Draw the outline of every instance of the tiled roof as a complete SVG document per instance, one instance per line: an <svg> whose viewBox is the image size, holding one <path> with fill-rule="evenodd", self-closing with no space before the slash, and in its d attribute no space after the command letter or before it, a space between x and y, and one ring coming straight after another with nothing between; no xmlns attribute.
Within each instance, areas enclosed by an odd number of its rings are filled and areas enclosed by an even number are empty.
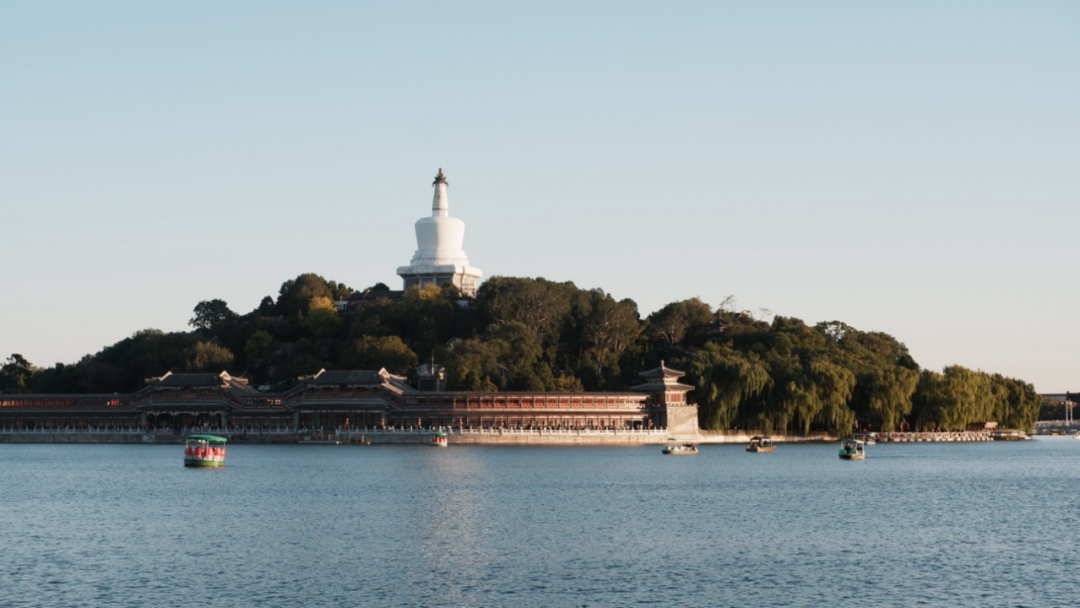
<svg viewBox="0 0 1080 608"><path fill-rule="evenodd" d="M302 377L301 381L309 385L344 385L367 384L382 384L385 378L384 374L389 375L383 370L378 371L364 370L320 370L316 375Z"/></svg>
<svg viewBox="0 0 1080 608"><path fill-rule="evenodd" d="M655 378L678 378L684 376L685 372L668 368L664 364L662 360L660 367L641 372L639 375L644 378L650 379Z"/></svg>
<svg viewBox="0 0 1080 608"><path fill-rule="evenodd" d="M234 377L223 371L219 374L207 373L176 373L168 372L160 377L147 379L147 384L162 387L187 388L216 388L227 387L247 393L259 393L255 389L249 386L246 378Z"/></svg>

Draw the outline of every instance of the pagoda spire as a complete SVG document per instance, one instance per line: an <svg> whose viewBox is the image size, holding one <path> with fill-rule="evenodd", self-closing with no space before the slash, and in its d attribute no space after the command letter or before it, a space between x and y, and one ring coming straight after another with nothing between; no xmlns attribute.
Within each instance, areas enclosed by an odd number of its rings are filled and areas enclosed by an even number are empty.
<svg viewBox="0 0 1080 608"><path fill-rule="evenodd" d="M432 184L435 189L433 198L432 213L432 217L449 217L449 212L448 197L447 193L448 181L441 168L440 169Z"/></svg>

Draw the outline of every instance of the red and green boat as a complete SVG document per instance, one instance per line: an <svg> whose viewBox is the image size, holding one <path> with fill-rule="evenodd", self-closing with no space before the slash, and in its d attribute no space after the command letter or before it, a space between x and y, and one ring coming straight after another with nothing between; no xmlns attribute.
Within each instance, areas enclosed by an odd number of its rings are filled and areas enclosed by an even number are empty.
<svg viewBox="0 0 1080 608"><path fill-rule="evenodd" d="M226 452L225 448L226 438L212 435L188 435L185 440L184 461L184 467L224 467Z"/></svg>

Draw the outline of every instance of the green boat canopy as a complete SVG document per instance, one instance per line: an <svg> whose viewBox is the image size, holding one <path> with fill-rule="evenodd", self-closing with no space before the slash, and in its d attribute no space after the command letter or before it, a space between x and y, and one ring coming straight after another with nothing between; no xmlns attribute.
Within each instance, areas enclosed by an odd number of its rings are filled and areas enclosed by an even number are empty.
<svg viewBox="0 0 1080 608"><path fill-rule="evenodd" d="M185 438L188 440L194 440L199 441L199 440L211 442L219 442L223 443L227 442L227 438L217 436L209 435L189 435Z"/></svg>

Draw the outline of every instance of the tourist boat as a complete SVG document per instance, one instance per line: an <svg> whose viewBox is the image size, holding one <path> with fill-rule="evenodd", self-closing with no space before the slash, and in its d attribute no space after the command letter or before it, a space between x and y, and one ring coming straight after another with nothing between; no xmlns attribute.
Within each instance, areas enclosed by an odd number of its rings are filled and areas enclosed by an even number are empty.
<svg viewBox="0 0 1080 608"><path fill-rule="evenodd" d="M225 448L226 438L210 435L188 435L185 440L184 461L184 467L224 467L226 452Z"/></svg>
<svg viewBox="0 0 1080 608"><path fill-rule="evenodd" d="M755 436L751 438L750 443L746 448L746 452L775 452L776 448L772 442L771 437L765 436Z"/></svg>
<svg viewBox="0 0 1080 608"><path fill-rule="evenodd" d="M844 441L839 453L839 458L845 460L860 460L865 459L865 451L863 447L863 441L855 439L849 439Z"/></svg>
<svg viewBox="0 0 1080 608"><path fill-rule="evenodd" d="M429 445L435 447L448 447L448 434L444 432L439 432L432 434L429 440Z"/></svg>
<svg viewBox="0 0 1080 608"><path fill-rule="evenodd" d="M688 442L680 444L673 444L665 446L662 450L662 453L668 455L694 455L698 454L698 449L695 443Z"/></svg>
<svg viewBox="0 0 1080 608"><path fill-rule="evenodd" d="M1030 436L1021 431L1012 429L1000 429L992 431L990 434L993 441L1023 441L1030 440Z"/></svg>
<svg viewBox="0 0 1080 608"><path fill-rule="evenodd" d="M853 439L861 441L865 445L875 445L878 437L877 433L869 432L861 432L853 434Z"/></svg>

